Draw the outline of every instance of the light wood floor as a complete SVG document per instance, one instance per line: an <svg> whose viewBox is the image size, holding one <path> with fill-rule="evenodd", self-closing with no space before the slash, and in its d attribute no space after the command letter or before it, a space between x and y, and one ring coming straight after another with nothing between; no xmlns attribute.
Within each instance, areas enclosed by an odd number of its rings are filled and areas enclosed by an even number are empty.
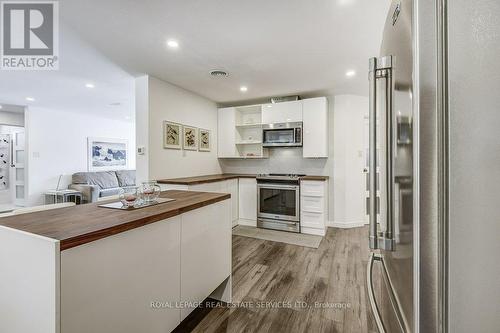
<svg viewBox="0 0 500 333"><path fill-rule="evenodd" d="M365 283L365 274L368 255L368 228L342 229L329 228L326 236L318 249L237 236L233 236L233 303L245 302L242 307L232 308L218 307L203 310L189 328L184 327L181 331L204 332L368 332L375 332L373 320L369 311ZM285 302L286 307L277 308L265 307L263 302ZM315 302L328 303L337 308L326 308L315 307ZM295 301L307 303L310 307L306 308L297 307ZM344 308L338 307L340 303Z"/></svg>

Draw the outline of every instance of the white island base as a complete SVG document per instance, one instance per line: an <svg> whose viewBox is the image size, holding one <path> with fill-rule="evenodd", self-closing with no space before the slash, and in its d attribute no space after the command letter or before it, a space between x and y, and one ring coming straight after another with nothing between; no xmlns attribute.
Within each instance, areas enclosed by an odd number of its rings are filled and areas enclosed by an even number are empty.
<svg viewBox="0 0 500 333"><path fill-rule="evenodd" d="M0 227L0 251L10 255L1 257L3 266L11 272L0 277L0 291L5 291L0 300L0 310L8 310L11 316L0 321L0 332L86 333L90 332L123 333L152 332L164 333L172 331L199 303L209 296L225 302L231 302L231 209L230 200L222 200L161 221L149 224L59 252L58 241L5 227ZM12 246L18 248L14 252Z"/></svg>

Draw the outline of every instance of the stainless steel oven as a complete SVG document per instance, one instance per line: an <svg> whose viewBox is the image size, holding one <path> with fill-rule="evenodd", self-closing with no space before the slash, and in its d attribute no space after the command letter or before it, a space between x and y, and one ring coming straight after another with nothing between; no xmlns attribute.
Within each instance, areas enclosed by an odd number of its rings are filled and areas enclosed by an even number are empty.
<svg viewBox="0 0 500 333"><path fill-rule="evenodd" d="M257 180L257 226L263 228L296 232L300 232L300 176L294 175L271 174L269 175L258 175Z"/></svg>
<svg viewBox="0 0 500 333"><path fill-rule="evenodd" d="M278 147L301 147L303 144L302 126L302 122L292 122L288 123L263 124L263 147L269 147L267 148Z"/></svg>

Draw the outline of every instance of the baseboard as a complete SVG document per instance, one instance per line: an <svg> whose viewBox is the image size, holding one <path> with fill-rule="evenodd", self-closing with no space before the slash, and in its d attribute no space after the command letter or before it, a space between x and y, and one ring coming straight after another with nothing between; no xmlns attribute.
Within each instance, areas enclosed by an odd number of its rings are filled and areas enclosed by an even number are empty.
<svg viewBox="0 0 500 333"><path fill-rule="evenodd" d="M335 221L328 221L327 224L328 227L341 228L355 228L364 226L365 224L363 221L359 222L360 221L343 222Z"/></svg>
<svg viewBox="0 0 500 333"><path fill-rule="evenodd" d="M256 220L242 219L238 219L237 224L238 225L242 225L255 227L257 226L257 222Z"/></svg>
<svg viewBox="0 0 500 333"><path fill-rule="evenodd" d="M326 230L324 229L320 229L304 227L301 227L301 233L303 234L316 235L321 236L325 236L326 232Z"/></svg>

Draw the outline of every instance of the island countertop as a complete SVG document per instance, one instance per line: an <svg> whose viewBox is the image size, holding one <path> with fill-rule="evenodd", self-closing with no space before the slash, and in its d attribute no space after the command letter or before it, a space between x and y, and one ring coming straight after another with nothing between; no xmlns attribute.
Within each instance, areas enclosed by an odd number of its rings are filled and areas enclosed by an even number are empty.
<svg viewBox="0 0 500 333"><path fill-rule="evenodd" d="M186 212L230 198L230 194L170 190L161 193L161 197L175 199L175 201L160 204L130 211L120 210L98 207L102 202L58 209L11 216L0 219L0 225L38 235L58 240L60 241L60 251L64 250L129 230L172 217Z"/></svg>

